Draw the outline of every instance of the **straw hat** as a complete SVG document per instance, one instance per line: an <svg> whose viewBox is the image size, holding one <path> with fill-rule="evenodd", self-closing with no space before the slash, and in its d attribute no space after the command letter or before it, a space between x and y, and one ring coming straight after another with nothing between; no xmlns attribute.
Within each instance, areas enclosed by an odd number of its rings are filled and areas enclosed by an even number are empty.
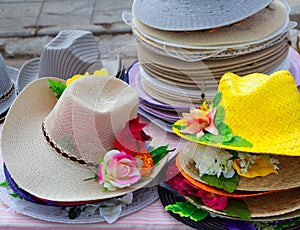
<svg viewBox="0 0 300 230"><path fill-rule="evenodd" d="M107 151L112 149L114 140L127 121L137 116L138 96L135 90L122 81L113 77L95 77L91 76L77 80L67 87L58 102L53 92L49 88L48 78L41 78L28 85L20 94L12 106L9 112L3 128L1 148L4 161L11 176L17 185L22 189L39 198L54 201L67 202L96 200L109 198L125 194L146 186L158 173L163 166L163 161L153 170L151 175L129 187L104 192L99 184L94 181L83 181L94 176L96 169L93 165L97 165L98 158L103 156Z"/></svg>
<svg viewBox="0 0 300 230"><path fill-rule="evenodd" d="M279 171L278 175L274 173L270 174L266 176L262 177L249 178L241 176L237 185L234 191L243 191L244 193L234 193L232 194L224 192L224 190L220 191L217 188L214 193L231 197L241 197L246 192L252 194L249 192L263 192L284 190L294 188L300 187L300 183L299 178L300 174L300 170L299 166L300 162L300 158L296 156L294 157L280 155L282 156L276 156L276 158L279 162ZM184 171L183 173L184 177L197 186L198 187L202 187L201 182L202 184L208 184L200 178L198 170L195 165L194 157L198 152L198 154L203 153L203 155L208 152L207 146L199 144L192 142L187 142L183 149L177 156L177 165L181 172ZM193 182L197 181L201 183L193 183ZM254 196L255 194L250 195Z"/></svg>
<svg viewBox="0 0 300 230"><path fill-rule="evenodd" d="M185 134L173 125L173 131L180 136L186 139L206 145L216 146L221 148L254 153L259 153L276 154L292 156L300 156L300 96L293 78L290 72L286 70L282 70L269 75L258 73L248 75L241 77L232 73L227 73L222 76L219 86L219 93L215 96L216 115L218 122L213 121L219 130L219 136L214 141L210 138L206 139L207 135L200 137ZM226 126L226 133L231 133L232 137L226 136L222 136L222 131L219 125ZM184 120L179 120L174 125L185 125Z"/></svg>
<svg viewBox="0 0 300 230"><path fill-rule="evenodd" d="M287 30L289 22L289 7L278 0L274 0L270 5L270 7L264 9L244 20L243 22L220 28L216 30L205 30L189 31L187 28L182 31L167 31L158 29L148 25L145 23L138 17L133 16L134 26L143 36L159 44L176 47L196 49L216 49L233 48L239 49L249 47L247 46L265 42L283 33ZM224 1L224 3L228 8L229 3ZM162 22L161 16L156 18ZM182 22L181 16L179 21ZM148 1L150 5L152 1ZM213 12L217 12L215 8ZM198 15L201 11L197 11ZM229 14L233 14L231 10ZM198 20L197 23L202 22Z"/></svg>
<svg viewBox="0 0 300 230"><path fill-rule="evenodd" d="M182 0L175 1L155 0L148 1L142 0L135 0L133 3L133 15L145 24L151 27L162 30L181 31L187 31L200 30L219 27L231 24L244 19L256 13L269 5L272 0L259 0L249 1L245 0L219 1L215 0L211 1L200 1L190 0L186 1Z"/></svg>
<svg viewBox="0 0 300 230"><path fill-rule="evenodd" d="M10 107L17 95L17 91L16 81L18 73L18 69L12 67L6 66L5 62L1 54L0 55L0 121L4 118L7 111Z"/></svg>
<svg viewBox="0 0 300 230"><path fill-rule="evenodd" d="M63 30L51 41L43 48L40 58L35 58L26 62L21 66L17 82L19 91L22 91L26 85L39 78L46 77L54 77L61 78L65 80L77 74L85 74L85 72L93 73L94 71L103 67L107 68L111 76L118 76L122 68L122 62L117 55L114 59L106 60L101 60L100 53L97 42L91 32L80 30Z"/></svg>

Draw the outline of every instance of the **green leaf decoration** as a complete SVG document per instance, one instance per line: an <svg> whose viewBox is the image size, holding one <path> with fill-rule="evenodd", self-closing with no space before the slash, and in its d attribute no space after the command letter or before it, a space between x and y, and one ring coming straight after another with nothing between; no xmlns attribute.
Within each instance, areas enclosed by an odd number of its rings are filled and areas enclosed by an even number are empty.
<svg viewBox="0 0 300 230"><path fill-rule="evenodd" d="M234 136L231 140L232 141L226 142L225 142L222 144L229 146L244 147L252 147L253 145L252 143L243 138L238 136Z"/></svg>
<svg viewBox="0 0 300 230"><path fill-rule="evenodd" d="M67 86L63 83L59 81L55 81L51 79L48 80L50 86L48 87L53 90L54 93L56 93L56 98L58 98L58 100L66 88Z"/></svg>
<svg viewBox="0 0 300 230"><path fill-rule="evenodd" d="M223 121L225 117L225 110L223 106L219 106L217 109L216 113L214 117L214 123L217 128L218 128L219 132L220 132L219 127L220 124L224 122Z"/></svg>
<svg viewBox="0 0 300 230"><path fill-rule="evenodd" d="M222 98L222 94L223 93L219 92L214 96L213 101L213 107L219 106L218 105L220 102Z"/></svg>
<svg viewBox="0 0 300 230"><path fill-rule="evenodd" d="M0 183L0 186L5 187L9 187L9 185L7 181L8 180L4 180L4 181Z"/></svg>
<svg viewBox="0 0 300 230"><path fill-rule="evenodd" d="M10 193L10 194L12 197L22 199L17 193L13 192L14 193Z"/></svg>
<svg viewBox="0 0 300 230"><path fill-rule="evenodd" d="M240 218L244 220L248 220L251 218L251 214L250 211L245 203L242 199L229 199L228 202L228 206L222 211L225 213L231 216L239 217Z"/></svg>
<svg viewBox="0 0 300 230"><path fill-rule="evenodd" d="M165 157L168 153L174 151L175 149L176 148L169 150L168 149L169 145L164 145L166 146L160 146L156 148L151 148L149 152L152 157L154 164L154 166L157 166L160 160Z"/></svg>
<svg viewBox="0 0 300 230"><path fill-rule="evenodd" d="M288 228L286 227L291 227L300 222L300 217L296 217L298 218L294 218L292 221L279 224L278 223L274 229L277 230L282 230Z"/></svg>
<svg viewBox="0 0 300 230"><path fill-rule="evenodd" d="M209 213L201 209L199 209L193 205L186 201L184 202L177 202L174 204L167 205L165 208L166 211L171 211L176 214L180 215L182 217L188 217L193 220L196 221L200 221L206 218L208 214Z"/></svg>
<svg viewBox="0 0 300 230"><path fill-rule="evenodd" d="M184 126L178 125L173 124L172 127L176 129L181 130L185 129L187 127L185 124Z"/></svg>
<svg viewBox="0 0 300 230"><path fill-rule="evenodd" d="M239 177L237 173L236 172L232 178L225 178L222 174L219 178L215 175L206 175L206 174L200 177L201 179L211 186L212 186L223 189L224 190L230 193L232 193L235 189L239 181Z"/></svg>

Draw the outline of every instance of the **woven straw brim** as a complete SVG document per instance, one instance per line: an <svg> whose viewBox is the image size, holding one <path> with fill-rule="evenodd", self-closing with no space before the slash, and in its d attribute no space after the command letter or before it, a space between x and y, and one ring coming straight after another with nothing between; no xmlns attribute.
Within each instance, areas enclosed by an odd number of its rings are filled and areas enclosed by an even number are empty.
<svg viewBox="0 0 300 230"><path fill-rule="evenodd" d="M217 215L213 217L209 215L203 220L199 221L195 221L187 217L182 217L178 214L174 214L174 213L169 211L168 213L175 218L183 223L196 229L217 230L221 230L228 229L231 223L235 227L235 221L237 221L237 226L241 226L239 219L235 220L234 216L230 218L230 221L227 214L225 217L224 213L218 212L218 211L213 214ZM174 193L160 186L158 188L159 197L164 207L170 204L174 204L177 202L181 202L186 200L183 197L175 195ZM285 220L289 221L289 219L300 216L300 210L288 213L281 215L270 217L251 218L251 221L272 221ZM299 230L300 223L296 223L295 225L285 228L291 230Z"/></svg>
<svg viewBox="0 0 300 230"><path fill-rule="evenodd" d="M192 49L192 48L177 47L169 45L163 44L158 43L149 39L141 34L134 26L132 29L133 34L137 41L147 48L153 52L161 55L168 56L176 57L180 59L192 61L200 60L204 60L208 58L212 60L217 59L229 58L233 57L252 53L257 52L266 48L272 46L281 42L288 37L288 33L286 32L278 35L271 39L264 42L246 46L244 48L243 46L234 48L217 47L200 47Z"/></svg>
<svg viewBox="0 0 300 230"><path fill-rule="evenodd" d="M41 59L39 58L35 58L25 62L21 67L19 73L17 82L18 88L20 92L29 84L35 80L39 79L39 71ZM97 59L99 60L97 60L83 72L81 73L75 73L78 74L85 74L85 71L90 72L88 73L93 74L93 70L91 73L91 70L96 69L101 69L102 67L107 68L110 75L113 76L118 76L119 71L120 73L120 68L122 68L122 63L118 55L114 59L104 60ZM63 76L44 76L47 77L55 77L60 78L66 80L72 77L73 76L69 76L65 75ZM66 68L71 68L70 66ZM48 68L52 68L54 67L50 67Z"/></svg>
<svg viewBox="0 0 300 230"><path fill-rule="evenodd" d="M209 29L231 24L244 19L267 7L271 0L262 1L256 0L250 1L233 0L229 2L211 1L206 4L202 4L202 2L190 1L184 1L166 2L157 0L149 2L147 1L135 0L133 3L132 10L133 14L143 22L151 27L163 30L178 31L187 31Z"/></svg>
<svg viewBox="0 0 300 230"><path fill-rule="evenodd" d="M227 72L233 72L240 75L246 75L255 72L260 72L267 73L275 68L288 56L289 47L286 41L271 47L252 54L238 56L234 58L223 59L219 60L211 60L207 59L202 61L189 62L172 57L163 56L152 52L140 44L137 44L138 56L140 62L146 72L150 75L169 84L181 87L194 88L199 88L203 83L206 89L212 88L216 90L220 79L223 74Z"/></svg>
<svg viewBox="0 0 300 230"><path fill-rule="evenodd" d="M281 34L286 30L289 20L287 7L283 3L277 0L271 4L271 7L266 8L254 15L244 20L241 25L233 25L221 28L213 32L207 31L189 31L186 29L182 32L159 30L147 25L141 21L139 17L134 17L135 25L142 35L155 42L162 44L184 48L210 47L221 48L227 47L228 48L235 48L264 42L273 38Z"/></svg>
<svg viewBox="0 0 300 230"><path fill-rule="evenodd" d="M18 88L16 84L16 80L19 72L19 70L13 67L6 66L6 70L9 77L12 81L14 84L14 88L15 86L13 93L7 98L1 101L0 102L0 112L1 118L0 116L0 121L5 118L6 114L6 113L17 96L18 92Z"/></svg>
<svg viewBox="0 0 300 230"><path fill-rule="evenodd" d="M298 217L300 213L300 204L299 200L300 196L300 187L292 190L275 193L267 194L259 196L245 198L241 198L246 204L251 214L251 219L249 220L260 221L283 220L294 217ZM223 217L231 219L242 219L231 215L208 207L200 203L193 199L186 197L188 201L197 207L219 216L219 217Z"/></svg>
<svg viewBox="0 0 300 230"><path fill-rule="evenodd" d="M189 107L187 106L176 106L163 103L158 101L154 99L143 90L141 83L141 79L139 71L140 65L137 61L129 67L125 77L128 84L132 87L137 91L140 98L140 103L143 103L155 108L163 110L180 112L189 111Z"/></svg>
<svg viewBox="0 0 300 230"><path fill-rule="evenodd" d="M240 191L260 191L281 190L293 188L300 187L300 179L299 181L300 173L300 157L280 156L276 156L279 162L279 166L278 175L274 173L267 176L263 177L248 178L241 176L238 184L235 190ZM196 143L189 143L190 146L189 151L185 151L185 149L180 153L178 155L178 162L179 166L187 175L193 179L201 183L208 184L202 180L199 176L198 170L195 166L195 162L192 158L196 151L205 151L206 146L202 145L198 147Z"/></svg>
<svg viewBox="0 0 300 230"><path fill-rule="evenodd" d="M105 199L125 194L134 191L147 185L159 172L166 161L166 156L153 171L150 177L144 179L130 187L110 192L103 192L101 187L95 180L87 181L83 180L93 177L95 172L89 168L80 165L65 159L49 146L42 133L42 122L54 107L57 101L53 92L49 89L48 78L42 78L27 86L20 94L13 104L8 114L4 124L1 143L3 159L11 176L20 188L39 198L48 200L66 202L83 201Z"/></svg>

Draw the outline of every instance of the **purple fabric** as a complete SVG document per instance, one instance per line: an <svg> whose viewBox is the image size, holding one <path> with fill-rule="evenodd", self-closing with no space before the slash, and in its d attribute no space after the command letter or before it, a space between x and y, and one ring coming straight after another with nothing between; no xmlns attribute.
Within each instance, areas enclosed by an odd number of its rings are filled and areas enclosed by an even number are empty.
<svg viewBox="0 0 300 230"><path fill-rule="evenodd" d="M297 51L292 48L290 48L290 58L291 64L290 69L289 69L294 78L296 84L299 92L300 92L300 56Z"/></svg>
<svg viewBox="0 0 300 230"><path fill-rule="evenodd" d="M51 201L46 201L40 200L36 198L27 192L18 187L18 186L14 181L10 175L4 163L3 165L4 173L7 181L11 189L18 195L22 198L28 201L33 203L45 205L50 206L56 205L55 202Z"/></svg>

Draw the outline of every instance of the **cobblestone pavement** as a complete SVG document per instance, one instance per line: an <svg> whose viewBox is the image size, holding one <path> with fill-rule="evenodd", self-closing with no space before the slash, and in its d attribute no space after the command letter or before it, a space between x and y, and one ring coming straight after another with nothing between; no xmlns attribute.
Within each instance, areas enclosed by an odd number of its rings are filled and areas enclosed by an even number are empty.
<svg viewBox="0 0 300 230"><path fill-rule="evenodd" d="M39 56L44 45L50 41L60 30L67 29L82 29L92 31L97 40L103 57L108 57L114 54L119 54L124 61L126 68L137 58L135 45L135 41L131 33L131 28L122 19L122 12L130 12L133 0L34 0L0 0L0 51L9 65L19 67L28 59ZM300 25L300 0L287 0L291 7L291 12L290 16L291 20L298 22L298 26L291 31L291 38L293 46L295 46L296 38L299 33Z"/></svg>

